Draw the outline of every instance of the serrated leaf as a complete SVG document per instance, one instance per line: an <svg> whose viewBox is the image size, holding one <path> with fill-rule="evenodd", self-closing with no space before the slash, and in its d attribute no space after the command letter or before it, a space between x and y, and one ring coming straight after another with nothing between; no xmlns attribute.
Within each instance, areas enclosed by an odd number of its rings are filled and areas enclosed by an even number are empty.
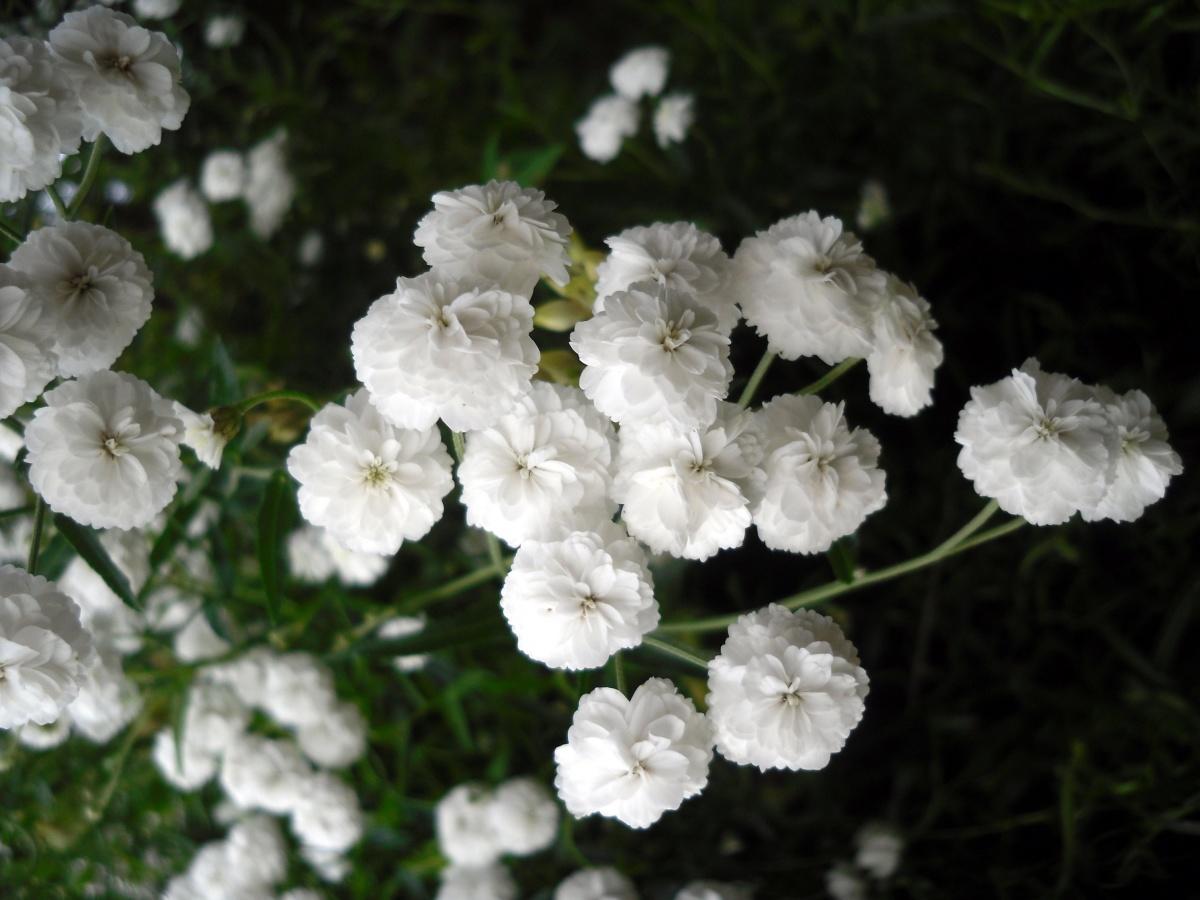
<svg viewBox="0 0 1200 900"><path fill-rule="evenodd" d="M258 556L261 574L267 598L268 616L273 627L276 623L278 611L282 601L284 576L282 562L284 536L291 510L291 487L289 478L283 470L274 473L268 482L258 520Z"/></svg>
<svg viewBox="0 0 1200 900"><path fill-rule="evenodd" d="M54 514L54 523L57 530L87 564L124 603L134 609L142 609L134 595L128 580L112 560L100 542L96 532L61 514Z"/></svg>
<svg viewBox="0 0 1200 900"><path fill-rule="evenodd" d="M588 318L589 314L577 303L571 300L552 300L541 304L535 309L534 318L534 325L545 330L555 332L566 332L571 330L575 324L583 319Z"/></svg>

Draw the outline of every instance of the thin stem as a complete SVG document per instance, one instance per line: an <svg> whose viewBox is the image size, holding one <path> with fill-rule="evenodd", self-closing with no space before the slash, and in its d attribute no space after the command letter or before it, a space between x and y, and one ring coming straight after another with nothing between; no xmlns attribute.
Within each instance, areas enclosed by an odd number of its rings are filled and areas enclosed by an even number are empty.
<svg viewBox="0 0 1200 900"><path fill-rule="evenodd" d="M453 450L456 460L461 463L465 455L465 441L461 432L456 431L452 431L451 434Z"/></svg>
<svg viewBox="0 0 1200 900"><path fill-rule="evenodd" d="M614 678L616 690L623 694L627 693L627 684L623 660L619 651L612 656Z"/></svg>
<svg viewBox="0 0 1200 900"><path fill-rule="evenodd" d="M104 134L99 134L93 143L91 150L80 185L69 207L69 216L74 217L82 207L98 175L100 159L106 142Z"/></svg>
<svg viewBox="0 0 1200 900"><path fill-rule="evenodd" d="M701 657L689 651L675 645L651 636L643 636L643 643L661 652L696 666L705 671L708 669L708 661Z"/></svg>
<svg viewBox="0 0 1200 900"><path fill-rule="evenodd" d="M837 380L843 375L862 361L862 358L851 357L836 365L815 381L795 393L803 395L814 394L822 390Z"/></svg>
<svg viewBox="0 0 1200 900"><path fill-rule="evenodd" d="M489 531L485 531L485 535L490 563L493 568L502 573L506 572L508 567L505 563L499 542L495 535Z"/></svg>
<svg viewBox="0 0 1200 900"><path fill-rule="evenodd" d="M56 188L52 185L48 185L45 189L47 196L49 196L59 217L65 221L70 219L71 216L65 204Z"/></svg>
<svg viewBox="0 0 1200 900"><path fill-rule="evenodd" d="M949 538L937 546L932 552L937 553L956 546L979 530L999 509L998 502L992 499L977 514Z"/></svg>
<svg viewBox="0 0 1200 900"><path fill-rule="evenodd" d="M43 533L46 507L44 500L38 494L35 504L35 515L33 531L27 565L27 572L31 575L36 574L41 542Z"/></svg>
<svg viewBox="0 0 1200 900"><path fill-rule="evenodd" d="M23 243L23 238L18 231L0 220L0 233L18 245Z"/></svg>
<svg viewBox="0 0 1200 900"><path fill-rule="evenodd" d="M758 363L737 402L738 407L746 408L753 399L766 373L776 356L773 352L767 349Z"/></svg>
<svg viewBox="0 0 1200 900"><path fill-rule="evenodd" d="M264 392L241 401L234 407L239 414L243 414L255 407L273 401L288 400L300 403L308 407L311 411L316 412L321 409L321 405L310 396L302 392L294 390L281 389Z"/></svg>

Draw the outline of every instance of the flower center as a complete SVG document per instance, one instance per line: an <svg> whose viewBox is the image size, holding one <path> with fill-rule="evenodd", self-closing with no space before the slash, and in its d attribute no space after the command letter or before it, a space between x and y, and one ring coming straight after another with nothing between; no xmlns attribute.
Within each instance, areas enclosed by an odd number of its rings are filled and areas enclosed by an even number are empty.
<svg viewBox="0 0 1200 900"><path fill-rule="evenodd" d="M598 604L598 600L594 595L589 593L581 598L580 603L580 612L581 618L586 618L588 614L595 610Z"/></svg>
<svg viewBox="0 0 1200 900"><path fill-rule="evenodd" d="M1056 436L1063 430L1062 423L1055 417L1044 416L1034 426L1035 434L1039 440L1047 440Z"/></svg>
<svg viewBox="0 0 1200 900"><path fill-rule="evenodd" d="M129 449L123 444L119 435L111 434L105 434L102 439L102 446L105 453L111 458L116 459L128 453Z"/></svg>
<svg viewBox="0 0 1200 900"><path fill-rule="evenodd" d="M102 64L107 68L121 73L127 76L131 73L132 61L131 57L127 55L112 55L104 59Z"/></svg>
<svg viewBox="0 0 1200 900"><path fill-rule="evenodd" d="M798 691L790 691L780 696L780 702L789 708L794 708L803 704L804 699L803 694Z"/></svg>
<svg viewBox="0 0 1200 900"><path fill-rule="evenodd" d="M378 457L373 457L362 469L362 480L365 485L375 488L381 488L387 486L393 478L396 467L395 463L385 461Z"/></svg>
<svg viewBox="0 0 1200 900"><path fill-rule="evenodd" d="M94 270L90 270L67 279L62 282L61 291L68 302L75 300L91 291L96 281Z"/></svg>
<svg viewBox="0 0 1200 900"><path fill-rule="evenodd" d="M694 317L690 311L686 311L677 322L673 320L658 320L658 341L665 352L672 353L685 344L690 340L690 326Z"/></svg>
<svg viewBox="0 0 1200 900"><path fill-rule="evenodd" d="M1122 453L1127 454L1133 450L1139 445L1150 439L1150 434L1144 430L1139 428L1135 428L1130 430L1122 435L1121 445Z"/></svg>

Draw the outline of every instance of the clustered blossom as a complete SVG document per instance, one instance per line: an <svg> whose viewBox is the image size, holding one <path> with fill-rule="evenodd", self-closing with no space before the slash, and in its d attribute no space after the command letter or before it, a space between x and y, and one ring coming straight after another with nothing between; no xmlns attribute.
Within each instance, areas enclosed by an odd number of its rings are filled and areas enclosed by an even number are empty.
<svg viewBox="0 0 1200 900"><path fill-rule="evenodd" d="M483 866L463 866L453 865L442 871L439 888L434 900L515 900L518 895L517 886L507 868L497 863Z"/></svg>
<svg viewBox="0 0 1200 900"><path fill-rule="evenodd" d="M1006 378L991 385L972 388L971 398L960 414L955 440L962 446L958 459L959 466L981 495L995 499L1001 508L1036 525L1062 524L1078 511L1088 520L1107 518L1127 522L1139 517L1147 505L1161 499L1171 478L1182 471L1181 459L1168 443L1167 429L1147 397L1137 390L1120 397L1106 388L1089 386L1069 376L1043 371L1038 361L1032 358Z"/></svg>
<svg viewBox="0 0 1200 900"><path fill-rule="evenodd" d="M792 611L773 604L763 610L741 616L731 627L719 655L710 661L708 704L717 750L732 762L766 769L820 769L828 765L831 755L842 748L849 734L862 718L869 682L854 647L833 620L810 610Z"/></svg>
<svg viewBox="0 0 1200 900"><path fill-rule="evenodd" d="M199 850L186 871L169 882L163 895L164 900L200 900L213 897L272 897L276 885L284 879L287 869L286 848L277 824L267 816L255 814L246 817L234 825L225 839L206 844Z"/></svg>
<svg viewBox="0 0 1200 900"><path fill-rule="evenodd" d="M625 139L637 135L639 111L636 103L624 97L614 94L600 97L591 106L585 116L576 123L575 128L582 152L592 160L602 163L610 162L618 156Z"/></svg>

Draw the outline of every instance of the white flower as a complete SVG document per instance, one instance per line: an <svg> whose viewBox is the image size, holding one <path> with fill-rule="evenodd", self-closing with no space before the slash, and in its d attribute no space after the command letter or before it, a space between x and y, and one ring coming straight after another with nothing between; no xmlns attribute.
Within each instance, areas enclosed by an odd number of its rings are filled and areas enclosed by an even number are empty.
<svg viewBox="0 0 1200 900"><path fill-rule="evenodd" d="M1181 456L1170 447L1167 427L1144 392L1136 390L1118 396L1104 387L1096 390L1096 397L1103 405L1109 429L1116 436L1115 461L1112 477L1104 494L1094 506L1085 506L1081 509L1084 520L1110 519L1119 522L1133 521L1140 517L1146 508L1164 497L1170 479L1182 472Z"/></svg>
<svg viewBox="0 0 1200 900"><path fill-rule="evenodd" d="M350 871L350 862L343 852L309 845L302 845L300 852L302 857L317 873L320 878L326 882L335 883L341 882Z"/></svg>
<svg viewBox="0 0 1200 900"><path fill-rule="evenodd" d="M388 420L400 427L427 429L440 418L454 431L467 431L489 426L527 392L540 355L531 337L533 309L524 295L457 282L434 270L414 278L398 278L395 291L378 299L353 329L352 348L356 373L369 392L372 401Z"/></svg>
<svg viewBox="0 0 1200 900"><path fill-rule="evenodd" d="M204 34L205 42L209 47L220 49L235 46L240 43L243 37L245 28L245 21L239 16L230 14L213 16L206 24Z"/></svg>
<svg viewBox="0 0 1200 900"><path fill-rule="evenodd" d="M516 637L520 652L553 668L582 669L602 666L614 652L636 646L659 622L659 611L643 551L617 527L610 524L600 532L575 532L556 542L525 542L517 552L501 592L501 608Z"/></svg>
<svg viewBox="0 0 1200 900"><path fill-rule="evenodd" d="M236 199L242 195L246 181L246 163L241 153L233 150L219 150L211 153L206 157L202 165L200 180L201 191L210 202L219 202Z"/></svg>
<svg viewBox="0 0 1200 900"><path fill-rule="evenodd" d="M352 586L367 586L373 584L384 574L389 564L389 557L373 553L365 553L347 549L327 530L306 524L289 536L286 548L291 572L296 578L317 584L335 575L342 583Z"/></svg>
<svg viewBox="0 0 1200 900"><path fill-rule="evenodd" d="M299 244L296 257L302 266L311 267L319 263L324 255L324 238L320 232L312 230L305 233Z"/></svg>
<svg viewBox="0 0 1200 900"><path fill-rule="evenodd" d="M675 291L691 293L700 306L707 308L717 316L720 329L728 335L741 317L729 286L730 262L718 239L686 221L631 228L605 240L611 252L598 268L594 312L602 312L606 298L641 282L654 282Z"/></svg>
<svg viewBox="0 0 1200 900"><path fill-rule="evenodd" d="M1075 379L1060 374L1043 372L1038 361L1032 358L1010 376L991 385L971 388L971 398L960 414L955 439L962 447L957 459L960 468L980 495L996 499L1001 509L1039 525L1062 524L1078 510L1095 508L1105 495L1116 461L1118 439L1093 391Z"/></svg>
<svg viewBox="0 0 1200 900"><path fill-rule="evenodd" d="M764 482L754 488L753 519L761 539L772 549L804 553L826 552L834 541L857 530L867 516L886 504L885 472L877 466L880 449L878 442L866 429L850 429L845 420L843 404L824 403L816 396L781 395L763 406L756 417L762 443Z"/></svg>
<svg viewBox="0 0 1200 900"><path fill-rule="evenodd" d="M149 31L124 14L97 5L81 11L68 12L61 23L50 32L49 41L57 61L66 76L73 82L83 109L83 138L92 142L103 131L121 153L134 154L160 142L163 130L178 130L189 107L190 98L180 84L180 57L163 33Z"/></svg>
<svg viewBox="0 0 1200 900"><path fill-rule="evenodd" d="M493 180L484 185L470 185L455 191L439 192L433 196L434 209L421 219L414 235L414 243L422 249L426 263L455 279L466 279L498 286L506 291L528 297L541 274L560 284L567 282L567 241L571 228L565 217L555 211L556 204L546 199L544 193L532 188L523 188L515 182Z"/></svg>
<svg viewBox="0 0 1200 900"><path fill-rule="evenodd" d="M70 718L65 714L60 716L52 722L45 725L29 722L19 728L17 734L18 740L21 745L27 748L41 751L55 748L64 743L70 737Z"/></svg>
<svg viewBox="0 0 1200 900"><path fill-rule="evenodd" d="M831 365L850 357L865 357L871 351L873 313L885 287L885 277L852 233L844 232L841 221L833 217L821 218L814 210L784 220L742 241L734 257L734 283L745 319L767 338L771 350L785 359L814 355Z"/></svg>
<svg viewBox="0 0 1200 900"><path fill-rule="evenodd" d="M234 740L223 755L219 779L222 788L235 803L244 808L259 808L275 814L288 814L295 808L303 791L307 790L312 769L296 745L290 740L273 740L246 733Z"/></svg>
<svg viewBox="0 0 1200 900"><path fill-rule="evenodd" d="M13 462L24 445L23 435L6 423L0 422L0 461Z"/></svg>
<svg viewBox="0 0 1200 900"><path fill-rule="evenodd" d="M155 200L153 206L158 222L164 244L173 252L185 260L190 260L202 254L213 246L213 233L210 215L203 198L184 179L180 179L161 192Z"/></svg>
<svg viewBox="0 0 1200 900"><path fill-rule="evenodd" d="M38 398L55 375L55 360L49 349L51 342L37 323L41 313L40 307L31 294L29 282L25 274L0 263L0 417L9 417L22 405Z"/></svg>
<svg viewBox="0 0 1200 900"><path fill-rule="evenodd" d="M46 406L38 409L26 430L30 467L30 483L52 509L91 527L128 529L146 526L168 504L175 494L180 471L179 442L182 430L180 421L174 417L172 405L142 381L128 374L103 371L63 384L43 395Z"/></svg>
<svg viewBox="0 0 1200 900"><path fill-rule="evenodd" d="M332 674L326 666L308 653L293 652L266 658L264 692L260 702L261 708L282 725L298 727L317 723L331 711L336 703Z"/></svg>
<svg viewBox="0 0 1200 900"><path fill-rule="evenodd" d="M547 789L532 778L515 778L502 783L495 791L487 811L501 851L520 856L534 854L552 845L556 839L559 820L559 809Z"/></svg>
<svg viewBox="0 0 1200 900"><path fill-rule="evenodd" d="M219 469L224 448L228 442L228 436L217 432L212 413L197 413L177 402L173 405L175 415L183 424L182 444L192 449L199 461L206 466L214 470Z"/></svg>
<svg viewBox="0 0 1200 900"><path fill-rule="evenodd" d="M825 887L830 896L836 900L866 900L869 892L865 881L851 865L845 862L838 862L825 874Z"/></svg>
<svg viewBox="0 0 1200 900"><path fill-rule="evenodd" d="M653 117L653 127L657 143L664 149L674 143L679 143L685 140L695 120L694 97L691 93L675 92L662 97L656 106Z"/></svg>
<svg viewBox="0 0 1200 900"><path fill-rule="evenodd" d="M586 115L575 123L575 128L582 152L589 158L600 163L608 163L619 155L625 139L634 136L638 130L638 108L636 103L619 95L614 94L599 97L590 107Z"/></svg>
<svg viewBox="0 0 1200 900"><path fill-rule="evenodd" d="M94 656L91 638L81 625L78 606L51 582L10 565L0 566L0 728L18 728L30 722L46 726L56 721L62 712L78 695Z"/></svg>
<svg viewBox="0 0 1200 900"><path fill-rule="evenodd" d="M232 827L226 839L227 854L236 878L244 884L257 887L271 887L284 879L287 869L286 848L277 823L269 817L259 813L245 818Z"/></svg>
<svg viewBox="0 0 1200 900"><path fill-rule="evenodd" d="M752 517L746 491L764 477L759 465L761 452L752 414L724 401L718 405L716 420L706 428L682 430L669 425L648 424L621 428L614 498L622 504L622 517L632 536L646 543L653 551L693 559L706 559L722 549L741 546Z"/></svg>
<svg viewBox="0 0 1200 900"><path fill-rule="evenodd" d="M315 890L306 888L294 888L285 892L279 896L278 900L323 900L322 896Z"/></svg>
<svg viewBox="0 0 1200 900"><path fill-rule="evenodd" d="M0 38L0 202L6 203L22 199L27 192L39 190L53 183L61 175L62 159L75 153L79 145L82 126L78 100L62 73L54 63L45 43L22 37Z"/></svg>
<svg viewBox="0 0 1200 900"><path fill-rule="evenodd" d="M614 89L622 96L632 100L637 100L644 96L657 96L662 90L667 79L670 56L668 49L658 46L646 46L629 51L610 68L610 80Z"/></svg>
<svg viewBox="0 0 1200 900"><path fill-rule="evenodd" d="M762 610L742 615L731 627L719 655L709 662L708 716L715 730L717 751L733 762L761 768L820 769L828 765L831 755L843 747L849 734L862 718L869 680L859 661L856 649L833 620L810 610L791 611L774 604Z"/></svg>
<svg viewBox="0 0 1200 900"><path fill-rule="evenodd" d="M229 685L248 706L264 708L269 688L267 672L276 658L276 654L264 647L256 647L231 661L205 668L206 677ZM277 675L276 684L282 683Z"/></svg>
<svg viewBox="0 0 1200 900"><path fill-rule="evenodd" d="M11 266L29 276L30 290L42 310L37 325L57 358L58 374L64 377L85 375L110 367L150 316L153 297L152 276L143 258L123 237L104 227L82 222L71 222L37 229L12 253Z"/></svg>
<svg viewBox="0 0 1200 900"><path fill-rule="evenodd" d="M186 739L182 742L182 747L177 749L174 733L169 728L156 733L151 756L153 761L166 781L179 790L189 792L196 790L210 780L216 773L218 766L218 757Z"/></svg>
<svg viewBox="0 0 1200 900"><path fill-rule="evenodd" d="M133 8L136 15L144 19L164 19L173 16L180 8L182 0L133 0Z"/></svg>
<svg viewBox="0 0 1200 900"><path fill-rule="evenodd" d="M81 557L74 557L59 578L59 587L74 599L80 608L82 625L92 634L97 645L124 654L134 653L141 648L145 621L142 614L125 603ZM149 558L151 547L149 538L140 531L109 530L100 534L99 541L117 568L125 576L133 592L140 591L150 572Z"/></svg>
<svg viewBox="0 0 1200 900"><path fill-rule="evenodd" d="M467 866L485 866L494 862L502 855L501 837L496 830L490 812L494 796L484 787L474 784L462 784L449 791L437 804L434 814L439 851L454 865Z"/></svg>
<svg viewBox="0 0 1200 900"><path fill-rule="evenodd" d="M185 625L175 632L172 639L173 652L180 662L189 663L211 659L226 654L231 648L229 642L214 631L207 617L199 613L189 618Z"/></svg>
<svg viewBox="0 0 1200 900"><path fill-rule="evenodd" d="M752 891L748 888L742 885L703 880L690 882L676 894L674 900L751 900Z"/></svg>
<svg viewBox="0 0 1200 900"><path fill-rule="evenodd" d="M258 237L268 239L280 228L295 196L295 182L287 166L285 151L287 140L287 133L281 130L252 148L247 155L247 168L243 196L249 208L251 228Z"/></svg>
<svg viewBox="0 0 1200 900"><path fill-rule="evenodd" d="M361 390L347 398L344 405L327 405L312 419L306 442L293 448L288 457L288 470L299 483L299 507L306 521L325 528L347 548L360 552L394 554L405 540L416 540L424 536L443 513L442 498L452 489L451 462L436 428L427 426L420 429L398 428L388 423L369 400L366 391Z"/></svg>
<svg viewBox="0 0 1200 900"><path fill-rule="evenodd" d="M354 790L332 774L322 772L314 775L304 781L298 800L291 813L292 828L299 840L311 847L339 853L349 849L360 839L363 827L362 813Z"/></svg>
<svg viewBox="0 0 1200 900"><path fill-rule="evenodd" d="M367 739L367 723L358 707L349 703L336 703L318 720L298 728L296 735L298 744L307 757L319 766L330 768L341 768L349 765L361 758L366 751Z"/></svg>
<svg viewBox="0 0 1200 900"><path fill-rule="evenodd" d="M197 681L189 688L183 726L185 744L219 757L241 737L250 721L251 711L230 687L216 682Z"/></svg>
<svg viewBox="0 0 1200 900"><path fill-rule="evenodd" d="M567 743L555 749L556 787L569 812L578 817L596 813L616 818L632 828L645 828L706 786L712 753L712 729L703 715L667 679L651 678L638 687L629 699L612 688L598 688L582 697L567 736Z"/></svg>
<svg viewBox="0 0 1200 900"><path fill-rule="evenodd" d="M717 401L726 396L733 371L729 359L729 337L720 330L716 315L687 293L646 282L606 297L603 311L575 326L569 342L585 366L579 384L600 411L622 425L654 421L689 428L710 423L716 415Z"/></svg>
<svg viewBox="0 0 1200 900"><path fill-rule="evenodd" d="M611 469L614 438L612 424L591 405L579 389L536 381L517 406L490 427L469 434L458 474L468 523L491 531L514 547L527 540L553 540L575 530L592 529L611 519L616 507L608 497L612 478Z"/></svg>
<svg viewBox="0 0 1200 900"><path fill-rule="evenodd" d="M887 879L895 872L899 865L904 843L902 838L895 828L882 823L868 823L857 832L855 839L857 850L855 861L858 867L877 879Z"/></svg>
<svg viewBox="0 0 1200 900"><path fill-rule="evenodd" d="M66 709L73 727L93 743L106 743L127 726L141 711L142 699L136 685L125 676L120 657L110 652L99 652L87 672L76 700Z"/></svg>
<svg viewBox="0 0 1200 900"><path fill-rule="evenodd" d="M632 882L613 867L597 867L580 870L574 873L558 885L553 896L553 900L638 900L636 891Z"/></svg>
<svg viewBox="0 0 1200 900"><path fill-rule="evenodd" d="M419 633L424 629L426 623L424 618L420 616L399 616L387 620L379 626L377 633L380 638L389 640L396 639ZM396 655L392 660L393 667L399 672L408 673L420 670L427 664L429 657L425 654Z"/></svg>
<svg viewBox="0 0 1200 900"><path fill-rule="evenodd" d="M886 291L879 305L874 322L874 343L867 359L870 399L886 412L901 416L911 416L930 404L935 371L943 359L942 343L932 334L938 325L931 316L929 303L918 294L914 286L889 275Z"/></svg>
<svg viewBox="0 0 1200 900"><path fill-rule="evenodd" d="M497 864L482 866L469 866L453 865L442 871L439 888L434 900L514 900L518 896L517 887L511 875L504 866Z"/></svg>

